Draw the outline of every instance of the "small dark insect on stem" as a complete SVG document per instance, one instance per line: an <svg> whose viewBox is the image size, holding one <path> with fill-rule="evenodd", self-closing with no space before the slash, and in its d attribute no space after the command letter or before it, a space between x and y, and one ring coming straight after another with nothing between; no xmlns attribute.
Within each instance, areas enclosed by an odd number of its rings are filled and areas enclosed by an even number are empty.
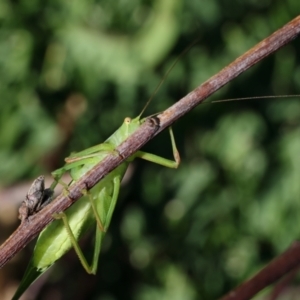
<svg viewBox="0 0 300 300"><path fill-rule="evenodd" d="M36 179L35 179L30 188L26 196L19 209L19 220L20 218L22 223L26 220L28 220L28 217L38 212L39 211L49 203L51 202L53 194L53 190L49 189L45 189L44 182L44 176L40 176Z"/></svg>

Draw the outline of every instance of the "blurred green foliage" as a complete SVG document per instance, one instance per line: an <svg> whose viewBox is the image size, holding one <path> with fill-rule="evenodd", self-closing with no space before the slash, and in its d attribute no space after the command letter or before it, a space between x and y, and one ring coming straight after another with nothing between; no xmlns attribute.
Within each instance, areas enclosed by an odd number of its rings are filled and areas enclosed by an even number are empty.
<svg viewBox="0 0 300 300"><path fill-rule="evenodd" d="M216 299L244 280L285 249L300 236L300 102L299 97L279 100L258 100L202 105L177 122L174 130L182 161L178 170L170 170L142 161L134 163L132 175L123 187L101 256L98 274L94 277L86 274L72 252L54 267L48 281L41 290L39 300L53 294L62 299L179 299ZM0 89L1 93L0 110L0 184L5 185L22 178L46 174L63 164L63 158L73 151L78 151L101 142L115 130L126 116L136 116L163 76L178 56L191 42L200 37L200 41L179 61L166 80L148 109L148 114L163 110L221 69L256 43L292 19L300 8L300 1L236 0L173 0L57 1L1 0L0 5ZM215 99L300 93L299 40L295 41L248 71L211 98ZM171 157L171 146L167 133L163 133L144 149L162 156ZM22 277L24 268L15 276ZM86 252L91 248L87 241Z"/></svg>

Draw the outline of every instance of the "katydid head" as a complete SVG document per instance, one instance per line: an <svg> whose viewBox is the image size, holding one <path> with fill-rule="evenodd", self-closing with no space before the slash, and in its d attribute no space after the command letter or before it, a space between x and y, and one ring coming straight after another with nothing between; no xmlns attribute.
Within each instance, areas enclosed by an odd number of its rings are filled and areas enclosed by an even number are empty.
<svg viewBox="0 0 300 300"><path fill-rule="evenodd" d="M118 146L119 145L124 141L134 132L135 132L144 121L144 119L140 119L140 114L138 117L134 118L126 117L123 122L123 123L120 128L115 131L106 141L114 145L114 146Z"/></svg>
<svg viewBox="0 0 300 300"><path fill-rule="evenodd" d="M135 118L131 119L133 118L127 117L125 118L122 126L124 126L126 131L126 136L128 137L130 135L143 123L144 119L140 120L140 115Z"/></svg>

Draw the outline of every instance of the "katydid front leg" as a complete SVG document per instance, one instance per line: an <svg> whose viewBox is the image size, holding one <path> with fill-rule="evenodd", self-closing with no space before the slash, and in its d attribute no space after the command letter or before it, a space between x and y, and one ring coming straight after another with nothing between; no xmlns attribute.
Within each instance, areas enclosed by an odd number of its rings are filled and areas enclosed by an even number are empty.
<svg viewBox="0 0 300 300"><path fill-rule="evenodd" d="M170 135L172 148L174 159L174 161L158 156L154 154L148 153L142 151L138 151L134 156L163 166L165 167L172 168L176 168L179 166L180 162L180 155L178 150L176 144L172 128L170 127L169 126L169 131Z"/></svg>

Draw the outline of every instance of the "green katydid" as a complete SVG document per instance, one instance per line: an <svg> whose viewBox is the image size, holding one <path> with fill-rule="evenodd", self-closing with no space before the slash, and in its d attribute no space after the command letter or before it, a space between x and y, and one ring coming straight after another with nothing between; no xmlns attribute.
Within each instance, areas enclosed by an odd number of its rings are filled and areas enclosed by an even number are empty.
<svg viewBox="0 0 300 300"><path fill-rule="evenodd" d="M29 286L34 281L62 256L73 246L79 258L82 265L87 272L91 274L95 274L97 270L99 253L101 248L101 243L110 223L119 193L120 185L121 181L130 162L137 158L141 158L160 165L171 168L177 168L180 162L180 158L176 146L172 130L170 127L171 142L175 161L160 157L156 155L139 151L134 154L104 178L89 191L83 191L83 196L69 208L65 211L55 215L55 220L44 229L39 236L33 254L21 283L12 300L18 299ZM65 159L66 163L63 167L53 172L54 181L50 188L52 191L59 182L66 188L75 182L109 154L114 153L114 149L119 145L141 125L145 119L140 119L144 109L139 116L133 119L127 117L119 129L114 132L104 143L97 145L77 153L74 153ZM90 226L96 223L96 234L93 259L91 265L88 264L77 242ZM68 171L72 178L71 182L67 185L61 181L61 176Z"/></svg>

